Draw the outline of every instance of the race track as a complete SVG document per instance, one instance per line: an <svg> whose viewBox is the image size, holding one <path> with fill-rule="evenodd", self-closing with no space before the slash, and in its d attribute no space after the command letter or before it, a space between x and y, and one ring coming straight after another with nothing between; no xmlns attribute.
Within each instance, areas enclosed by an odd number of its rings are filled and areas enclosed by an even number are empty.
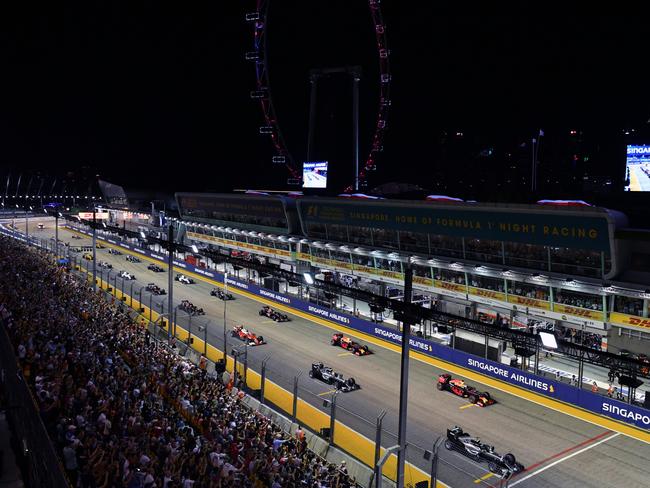
<svg viewBox="0 0 650 488"><path fill-rule="evenodd" d="M485 409L471 406L465 400L434 389L434 382L441 370L412 359L410 373L408 440L417 447L430 449L434 439L456 424L492 445L501 453L512 452L529 470L512 480L509 486L532 487L647 487L650 474L650 446L641 442L500 391L491 391L498 403ZM382 410L388 411L383 424L387 432L397 432L397 421L400 356L391 350L371 345L374 354L367 357L355 357L341 349L330 346L331 329L294 315L291 322L278 324L258 314L261 304L251 299L235 294L236 299L227 303L228 333L234 324L242 324L267 340L268 344L248 349L249 367L258 371L262 360L268 355L267 377L289 390L293 389L293 378L301 371L300 397L327 412L321 402L330 395L327 385L311 379L306 374L312 362L321 361L347 376L354 376L362 390L338 395L337 419L370 438L374 438L374 418ZM218 348L223 346L223 302L209 295L213 285L197 280L192 286L175 283L174 294L175 304L186 298L206 311L206 316L191 320L194 334L198 325L210 320L207 340ZM494 476L475 482L486 474L459 455L441 448L440 478L454 488L469 486L499 486ZM113 256L104 249L97 251L97 259L113 263L113 271L126 270L137 275L134 291L151 282L167 289L167 274L147 271L148 260L137 264L126 262L125 255ZM408 460L428 472L430 464L422 458L423 450L409 447ZM59 238L72 246L89 245L89 239L71 239L71 233L61 228ZM35 225L30 224L30 233L45 238L53 237L53 221L43 230L35 231ZM188 323L185 313L178 311L178 323L187 329ZM244 344L228 334L229 348ZM386 433L383 444L388 447L397 441ZM166 296L152 298L154 303L166 302ZM143 302L148 305L151 296L145 292ZM127 281L125 292L129 292L132 283ZM24 224L17 223L18 230L24 231Z"/></svg>

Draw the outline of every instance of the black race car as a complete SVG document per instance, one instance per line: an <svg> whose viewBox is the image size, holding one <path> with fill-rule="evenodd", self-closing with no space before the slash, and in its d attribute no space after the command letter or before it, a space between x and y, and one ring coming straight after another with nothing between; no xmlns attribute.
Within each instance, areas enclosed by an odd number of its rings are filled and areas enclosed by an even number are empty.
<svg viewBox="0 0 650 488"><path fill-rule="evenodd" d="M212 290L211 291L210 295L218 298L222 300L234 300L233 294L225 292L221 289L220 288L216 288Z"/></svg>
<svg viewBox="0 0 650 488"><path fill-rule="evenodd" d="M312 378L317 379L333 386L338 390L345 392L353 391L361 388L360 387L353 378L344 379L342 374L334 372L332 368L324 365L323 363L313 363L308 375Z"/></svg>
<svg viewBox="0 0 650 488"><path fill-rule="evenodd" d="M122 255L122 252L118 250L113 248L109 248L108 251L109 254L116 255Z"/></svg>
<svg viewBox="0 0 650 488"><path fill-rule="evenodd" d="M367 345L362 345L341 333L335 333L332 335L331 344L333 346L338 346L358 356L362 356L370 354L370 351Z"/></svg>
<svg viewBox="0 0 650 488"><path fill-rule="evenodd" d="M493 446L484 443L478 438L473 437L469 434L464 432L460 427L456 426L452 429L447 429L447 438L444 443L446 449L456 451L478 463L487 462L489 471L504 479L510 479L512 475L524 471L524 466L518 462L513 454L509 453L502 456L495 451Z"/></svg>
<svg viewBox="0 0 650 488"><path fill-rule="evenodd" d="M439 391L447 390L458 396L469 399L468 400L472 403L480 407L484 407L495 403L495 401L488 392L481 392L472 386L465 384L464 380L460 379L454 379L449 373L444 373L439 375L436 387Z"/></svg>
<svg viewBox="0 0 650 488"><path fill-rule="evenodd" d="M112 264L109 263L104 261L100 261L98 264L99 267L107 269L111 269L113 268Z"/></svg>
<svg viewBox="0 0 650 488"><path fill-rule="evenodd" d="M188 300L182 300L178 308L190 315L193 316L206 315L203 309L198 307L192 303Z"/></svg>
<svg viewBox="0 0 650 488"><path fill-rule="evenodd" d="M156 272L164 272L164 269L161 267L157 265L152 263L146 268L149 270Z"/></svg>
<svg viewBox="0 0 650 488"><path fill-rule="evenodd" d="M285 314L276 311L268 306L264 306L259 312L259 316L265 316L277 322L286 322L290 321L289 317Z"/></svg>
<svg viewBox="0 0 650 488"><path fill-rule="evenodd" d="M153 283L149 283L146 288L147 291L155 295L166 295L166 290Z"/></svg>
<svg viewBox="0 0 650 488"><path fill-rule="evenodd" d="M126 257L126 261L129 262L135 263L139 263L141 262L140 258L137 257L132 255L127 255Z"/></svg>

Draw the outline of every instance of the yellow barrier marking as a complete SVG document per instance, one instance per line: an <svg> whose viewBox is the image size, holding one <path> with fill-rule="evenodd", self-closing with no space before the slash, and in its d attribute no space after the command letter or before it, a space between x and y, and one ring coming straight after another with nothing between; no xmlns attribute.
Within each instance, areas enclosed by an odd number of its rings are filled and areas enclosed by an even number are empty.
<svg viewBox="0 0 650 488"><path fill-rule="evenodd" d="M461 410L469 408L474 407L477 405L475 404L469 404L459 407L460 411Z"/></svg>
<svg viewBox="0 0 650 488"><path fill-rule="evenodd" d="M336 355L339 357L348 356L352 356L352 353L348 352L343 353Z"/></svg>
<svg viewBox="0 0 650 488"><path fill-rule="evenodd" d="M337 391L338 390L334 389L332 390L328 390L330 391L323 392L317 395L318 396L322 396L326 395L331 394Z"/></svg>
<svg viewBox="0 0 650 488"><path fill-rule="evenodd" d="M481 477L474 480L475 485L476 484L480 483L495 475L492 473L487 473L487 474Z"/></svg>

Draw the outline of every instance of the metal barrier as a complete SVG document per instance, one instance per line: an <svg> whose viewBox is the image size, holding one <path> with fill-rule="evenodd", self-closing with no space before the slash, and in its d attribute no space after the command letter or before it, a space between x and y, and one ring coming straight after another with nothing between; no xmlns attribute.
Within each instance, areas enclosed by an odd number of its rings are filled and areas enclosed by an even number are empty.
<svg viewBox="0 0 650 488"><path fill-rule="evenodd" d="M35 487L70 488L56 451L49 437L48 432L40 417L38 408L20 368L16 361L16 357L7 332L4 321L0 321L0 364L2 368L1 380L7 405L6 416L16 438L16 442L22 452L22 456L17 455L17 460L22 469L26 484Z"/></svg>

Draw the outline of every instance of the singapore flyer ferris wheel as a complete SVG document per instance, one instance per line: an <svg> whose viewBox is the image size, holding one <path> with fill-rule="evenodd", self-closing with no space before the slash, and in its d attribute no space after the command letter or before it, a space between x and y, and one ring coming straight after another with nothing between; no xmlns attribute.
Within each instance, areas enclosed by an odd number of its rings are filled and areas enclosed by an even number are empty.
<svg viewBox="0 0 650 488"><path fill-rule="evenodd" d="M267 27L271 0L255 0L255 10L246 13L245 20L252 28L252 49L245 53L245 58L254 66L255 84L250 93L250 98L257 102L262 116L262 124L259 128L259 134L270 139L273 153L270 161L274 167L285 167L288 175L287 184L294 186L300 185L302 177L302 170L299 163L291 153L285 141L278 118L272 94L269 76L269 48ZM366 185L369 172L376 170L378 157L383 150L384 137L387 127L388 112L391 105L390 92L391 78L386 28L379 0L367 0L371 30L368 35L374 34L375 55L378 62L377 76L373 79L378 97L368 149L364 161L359 161L358 140L354 158L354 176L346 187L346 191L357 191ZM359 19L360 25L364 19Z"/></svg>

